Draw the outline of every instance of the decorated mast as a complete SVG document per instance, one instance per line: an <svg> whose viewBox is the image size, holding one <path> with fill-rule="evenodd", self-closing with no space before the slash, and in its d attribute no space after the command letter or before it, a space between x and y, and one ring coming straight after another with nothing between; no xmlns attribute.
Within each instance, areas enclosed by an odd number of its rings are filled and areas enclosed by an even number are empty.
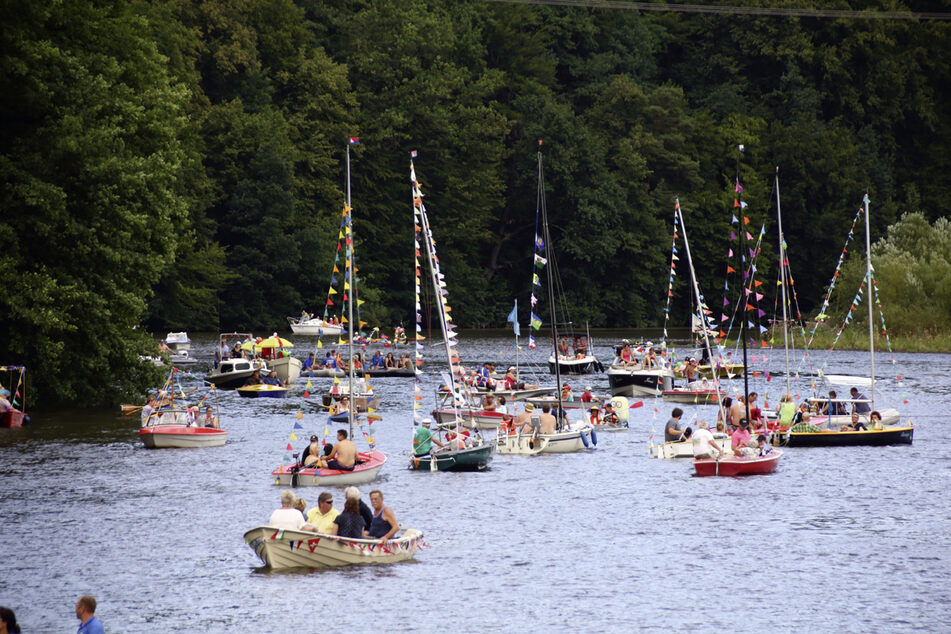
<svg viewBox="0 0 951 634"><path fill-rule="evenodd" d="M551 239L549 230L545 192L542 153L542 140L539 139L537 156L538 166L538 203L541 213L543 237L543 246L547 259L536 254L535 261L543 267L547 261L552 261L552 265L546 266L551 323L553 352L555 361L556 393L558 404L556 424L558 429L562 429L562 411L563 413L562 388L558 350L557 312L554 295L553 260ZM536 233L536 248L538 245L539 239ZM537 282L537 273L533 279ZM534 292L532 296L534 302Z"/></svg>

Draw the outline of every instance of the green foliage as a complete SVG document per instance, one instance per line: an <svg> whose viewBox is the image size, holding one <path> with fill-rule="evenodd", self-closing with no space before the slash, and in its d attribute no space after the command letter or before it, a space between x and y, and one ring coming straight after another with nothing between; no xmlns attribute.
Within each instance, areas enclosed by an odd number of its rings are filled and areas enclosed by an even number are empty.
<svg viewBox="0 0 951 634"><path fill-rule="evenodd" d="M947 220L951 213L951 120L943 110L951 98L951 43L945 23L665 14L445 0L180 0L97 2L7 3L0 76L2 204L0 265L2 360L29 364L44 396L70 399L89 386L104 398L147 380L135 358L150 347L143 328L275 329L303 308L319 313L324 305L342 209L346 139L362 138L351 150L354 227L364 320L386 328L412 319L412 232L407 159L413 149L458 324L465 326L501 325L515 296L528 306L536 206L538 139L543 139L547 198L557 262L572 320L599 326L647 326L662 322L673 204L680 197L701 287L712 297L723 287L739 142L747 146L739 170L752 234L765 224L767 235L757 274L767 283L776 270L774 174L779 166L784 227L801 308L808 313L817 305L860 196L868 190L874 200L873 235L889 231L874 256L890 328L949 328ZM687 314L686 270L680 268L671 316ZM840 282L861 279L857 259ZM897 222L900 209L926 209Z"/></svg>

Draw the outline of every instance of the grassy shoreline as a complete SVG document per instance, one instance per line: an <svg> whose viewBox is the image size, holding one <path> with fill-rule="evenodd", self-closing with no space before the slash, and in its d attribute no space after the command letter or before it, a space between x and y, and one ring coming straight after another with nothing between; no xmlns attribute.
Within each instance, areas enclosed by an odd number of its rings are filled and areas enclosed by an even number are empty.
<svg viewBox="0 0 951 634"><path fill-rule="evenodd" d="M889 333L888 338L891 343L891 349L895 352L920 353L951 353L951 332L938 331L926 329L918 333ZM835 346L836 350L868 351L868 337L867 330L854 328L844 331ZM830 330L821 328L817 330L810 346L811 350L822 349L827 350L831 347L836 334ZM877 352L887 351L886 338L879 332L875 332L875 348ZM776 329L772 334L775 347L782 347L783 334L781 329ZM803 345L801 334L797 332L793 343L798 349Z"/></svg>

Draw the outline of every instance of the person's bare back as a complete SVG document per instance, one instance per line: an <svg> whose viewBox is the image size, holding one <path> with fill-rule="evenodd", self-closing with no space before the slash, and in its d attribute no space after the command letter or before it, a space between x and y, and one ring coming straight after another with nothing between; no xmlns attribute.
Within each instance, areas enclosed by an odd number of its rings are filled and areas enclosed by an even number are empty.
<svg viewBox="0 0 951 634"><path fill-rule="evenodd" d="M352 441L347 439L345 440L340 440L336 445L334 449L335 453L335 458L339 464L345 467L351 467L355 465L357 453L357 449Z"/></svg>
<svg viewBox="0 0 951 634"><path fill-rule="evenodd" d="M556 420L553 415L546 413L542 413L540 416L540 434L554 434L556 430Z"/></svg>

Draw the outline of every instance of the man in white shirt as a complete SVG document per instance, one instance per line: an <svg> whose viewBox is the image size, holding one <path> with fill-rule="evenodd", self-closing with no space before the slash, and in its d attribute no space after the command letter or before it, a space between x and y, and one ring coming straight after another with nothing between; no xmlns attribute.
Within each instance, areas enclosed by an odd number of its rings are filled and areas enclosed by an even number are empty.
<svg viewBox="0 0 951 634"><path fill-rule="evenodd" d="M267 525L287 530L300 530L305 523L303 514L298 510L293 507L296 498L292 490L284 490L281 495L282 508L275 510L272 514Z"/></svg>
<svg viewBox="0 0 951 634"><path fill-rule="evenodd" d="M694 457L698 459L713 457L713 450L716 450L718 456L723 456L723 451L716 442L708 428L708 424L705 420L698 423L698 428L692 435L692 440Z"/></svg>

